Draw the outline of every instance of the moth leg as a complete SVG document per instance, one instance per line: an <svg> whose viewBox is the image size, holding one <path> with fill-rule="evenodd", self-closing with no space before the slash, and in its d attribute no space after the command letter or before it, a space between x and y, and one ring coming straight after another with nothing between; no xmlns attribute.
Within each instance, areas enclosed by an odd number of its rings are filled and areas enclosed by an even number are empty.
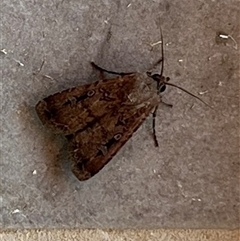
<svg viewBox="0 0 240 241"><path fill-rule="evenodd" d="M156 124L156 115L158 107L159 106L155 107L154 111L152 115L152 119L153 117L152 121L153 137L155 146L157 147L159 146L158 141L156 136L156 132L155 128ZM161 103L162 103L167 106L172 108L173 106L172 104L168 104L168 103L162 101Z"/></svg>
<svg viewBox="0 0 240 241"><path fill-rule="evenodd" d="M155 124L156 126L156 115L158 107L159 106L155 107L153 114L152 115L152 119L153 117L152 122L153 136L155 147L158 147L159 146L158 141L156 135Z"/></svg>
<svg viewBox="0 0 240 241"><path fill-rule="evenodd" d="M163 101L160 102L162 103L166 106L172 108L174 106L171 104L167 103Z"/></svg>
<svg viewBox="0 0 240 241"><path fill-rule="evenodd" d="M105 77L103 69L98 66L93 62L91 62L92 67L93 67L99 71L100 73L100 79L105 79Z"/></svg>
<svg viewBox="0 0 240 241"><path fill-rule="evenodd" d="M160 58L152 67L151 69L153 69L161 63L163 62L163 58Z"/></svg>
<svg viewBox="0 0 240 241"><path fill-rule="evenodd" d="M121 72L116 72L107 70L100 67L93 62L91 62L91 65L95 68L101 72L106 72L110 74L118 75L122 75L121 76L133 74L132 72L127 73Z"/></svg>
<svg viewBox="0 0 240 241"><path fill-rule="evenodd" d="M161 58L155 63L154 63L152 67L148 69L147 74L150 75L152 74L152 72L155 68L157 66L163 62L163 58Z"/></svg>

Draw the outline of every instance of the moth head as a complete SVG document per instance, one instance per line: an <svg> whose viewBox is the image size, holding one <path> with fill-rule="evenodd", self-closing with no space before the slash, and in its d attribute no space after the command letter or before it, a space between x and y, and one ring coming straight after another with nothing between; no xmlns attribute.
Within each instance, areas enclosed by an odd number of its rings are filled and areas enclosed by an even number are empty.
<svg viewBox="0 0 240 241"><path fill-rule="evenodd" d="M160 93L165 91L166 89L167 82L171 79L168 77L161 76L160 74L152 74L151 72L147 72L147 75L155 81L157 82L157 89Z"/></svg>
<svg viewBox="0 0 240 241"><path fill-rule="evenodd" d="M181 90L190 95L199 100L206 105L211 108L212 108L211 106L202 100L202 99L195 95L183 88L179 86L172 83L169 83L170 78L169 77L165 77L160 74L152 74L151 72L147 72L147 75L155 81L157 82L157 88L158 94L166 90L166 85L172 86Z"/></svg>

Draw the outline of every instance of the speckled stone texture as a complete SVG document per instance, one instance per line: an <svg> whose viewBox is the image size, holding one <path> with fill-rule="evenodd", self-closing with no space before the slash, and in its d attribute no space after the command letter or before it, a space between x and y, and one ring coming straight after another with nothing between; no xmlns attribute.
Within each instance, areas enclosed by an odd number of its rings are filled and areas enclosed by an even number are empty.
<svg viewBox="0 0 240 241"><path fill-rule="evenodd" d="M196 229L191 230L171 229L165 230L161 229L149 230L140 230L136 229L132 230L127 229L121 230L112 230L86 229L64 229L26 230L23 229L19 230L12 230L8 231L0 232L1 241L7 241L11 240L18 241L51 241L49 240L67 241L71 240L78 241L104 241L109 240L120 241L124 240L125 241L172 241L180 240L189 241L217 241L221 240L228 241L239 241L239 230L229 230L221 229L194 230Z"/></svg>
<svg viewBox="0 0 240 241"><path fill-rule="evenodd" d="M136 227L141 228L233 228L239 226L239 61L239 2L235 0L201 1L188 0L176 1L93 0L11 1L3 0L1 4L1 95L1 205L1 228L87 227L110 228ZM150 117L114 158L98 175L86 182L79 182L71 173L66 141L63 137L55 135L42 126L33 108L39 100L51 94L74 86L93 82L99 75L89 64L90 60L107 69L125 72L146 70L161 57L160 45L150 46L160 40L160 25L163 31L165 56L164 75L169 76L172 82L181 86L196 94L212 105L213 109L209 108L190 96L174 88L168 88L163 97L165 102L173 104L173 109L160 104L156 122L156 130L160 147L155 149L151 134L151 119Z"/></svg>

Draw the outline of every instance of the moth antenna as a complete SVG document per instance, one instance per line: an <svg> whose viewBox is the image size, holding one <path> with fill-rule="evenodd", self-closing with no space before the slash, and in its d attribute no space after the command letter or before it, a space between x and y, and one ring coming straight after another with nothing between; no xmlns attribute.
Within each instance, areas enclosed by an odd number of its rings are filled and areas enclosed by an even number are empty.
<svg viewBox="0 0 240 241"><path fill-rule="evenodd" d="M171 83L164 81L164 84L167 85L173 86L183 91L199 100L207 106L211 108L212 109L213 109L210 105L203 101L202 99L188 91L181 87ZM160 25L161 42L161 50L162 54L161 65L160 80L163 75L164 63L164 53L163 44L164 46L163 38L162 29ZM160 91L160 87L161 85L159 80L157 86L158 91L158 95ZM155 111L154 112L156 115Z"/></svg>
<svg viewBox="0 0 240 241"><path fill-rule="evenodd" d="M156 115L158 107L159 106L155 107L154 111L152 115L152 121L153 137L156 148L157 147L159 146L156 134L155 126L156 124ZM160 27L161 43L161 50L162 54L161 61L161 65L160 80L163 75L164 61L164 57L163 40L163 36L161 26ZM160 86L161 86L160 82L157 82L157 93L160 94Z"/></svg>
<svg viewBox="0 0 240 241"><path fill-rule="evenodd" d="M160 27L161 41L161 50L162 54L161 69L160 76L162 77L163 76L164 62L164 55L163 42L163 38L161 26Z"/></svg>
<svg viewBox="0 0 240 241"><path fill-rule="evenodd" d="M214 108L208 104L200 98L199 97L195 95L183 88L179 86L172 83L166 82L165 81L165 85L173 86L174 87L179 89L192 96L193 97L194 97L203 103L207 106L211 108L212 109Z"/></svg>

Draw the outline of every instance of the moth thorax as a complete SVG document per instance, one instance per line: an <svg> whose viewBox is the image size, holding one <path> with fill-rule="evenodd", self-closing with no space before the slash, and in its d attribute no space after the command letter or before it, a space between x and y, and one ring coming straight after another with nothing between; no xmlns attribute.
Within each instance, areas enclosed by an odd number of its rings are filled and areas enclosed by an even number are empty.
<svg viewBox="0 0 240 241"><path fill-rule="evenodd" d="M153 81L153 79L149 77L146 73L138 73L136 74L137 82L137 86L136 86L139 90L139 91L147 93L147 92L151 92L155 90L156 90L157 85L156 81Z"/></svg>

